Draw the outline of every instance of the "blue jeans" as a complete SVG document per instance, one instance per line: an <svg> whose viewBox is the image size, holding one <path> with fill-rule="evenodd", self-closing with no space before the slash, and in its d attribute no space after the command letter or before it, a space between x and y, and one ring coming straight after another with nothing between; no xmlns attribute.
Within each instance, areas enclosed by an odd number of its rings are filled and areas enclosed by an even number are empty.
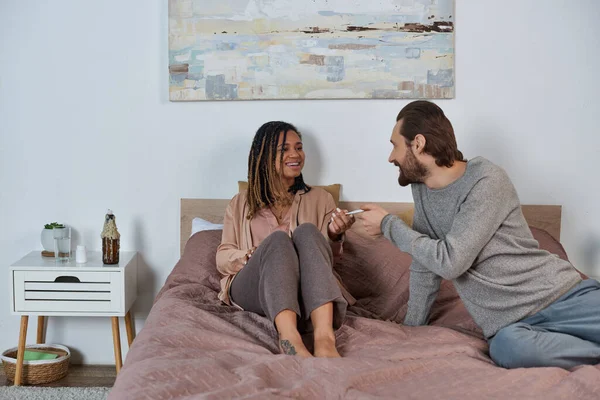
<svg viewBox="0 0 600 400"><path fill-rule="evenodd" d="M549 306L541 311L516 323L507 326L498 331L496 335L489 339L490 355L496 364L505 368L538 367L559 367L567 369L583 364L592 365L600 363L600 284L597 280L588 279L577 285Z"/></svg>

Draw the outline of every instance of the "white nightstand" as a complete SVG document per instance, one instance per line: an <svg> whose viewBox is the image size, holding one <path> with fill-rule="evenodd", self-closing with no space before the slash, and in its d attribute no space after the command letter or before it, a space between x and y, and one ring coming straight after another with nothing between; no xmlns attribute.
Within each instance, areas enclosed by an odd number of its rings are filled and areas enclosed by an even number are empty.
<svg viewBox="0 0 600 400"><path fill-rule="evenodd" d="M11 314L21 315L21 321L15 381L15 386L20 384L29 315L38 315L37 343L45 343L44 320L46 316L82 316L111 317L116 367L118 374L122 365L119 325L118 317L125 317L126 328L129 346L135 337L129 311L137 296L137 252L120 251L120 264L110 265L103 265L101 252L87 252L88 262L84 264L76 264L74 259L67 263L56 263L54 258L42 257L40 251L33 251L10 266L11 294Z"/></svg>

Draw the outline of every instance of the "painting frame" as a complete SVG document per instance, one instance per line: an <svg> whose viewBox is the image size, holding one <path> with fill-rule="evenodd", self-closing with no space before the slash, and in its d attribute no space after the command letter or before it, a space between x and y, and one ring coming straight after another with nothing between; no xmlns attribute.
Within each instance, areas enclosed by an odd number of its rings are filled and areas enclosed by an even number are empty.
<svg viewBox="0 0 600 400"><path fill-rule="evenodd" d="M169 0L169 100L174 101L188 101L362 99L451 99L455 97L454 0L391 0L383 1L392 12L377 11L356 0L317 0L306 2L291 0Z"/></svg>

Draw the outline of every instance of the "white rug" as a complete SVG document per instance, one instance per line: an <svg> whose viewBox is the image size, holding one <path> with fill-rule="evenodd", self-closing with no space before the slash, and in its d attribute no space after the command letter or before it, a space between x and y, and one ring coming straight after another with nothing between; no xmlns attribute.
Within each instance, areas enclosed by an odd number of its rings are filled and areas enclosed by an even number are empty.
<svg viewBox="0 0 600 400"><path fill-rule="evenodd" d="M50 387L4 386L0 388L0 399L5 400L106 400L111 388L103 387Z"/></svg>

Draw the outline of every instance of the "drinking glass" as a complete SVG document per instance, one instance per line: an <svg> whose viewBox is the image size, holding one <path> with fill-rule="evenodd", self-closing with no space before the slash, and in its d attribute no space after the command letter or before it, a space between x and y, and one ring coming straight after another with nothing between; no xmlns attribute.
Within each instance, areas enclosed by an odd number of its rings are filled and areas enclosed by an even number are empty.
<svg viewBox="0 0 600 400"><path fill-rule="evenodd" d="M53 228L54 248L55 260L58 262L68 262L71 257L71 227L65 227L61 228Z"/></svg>

